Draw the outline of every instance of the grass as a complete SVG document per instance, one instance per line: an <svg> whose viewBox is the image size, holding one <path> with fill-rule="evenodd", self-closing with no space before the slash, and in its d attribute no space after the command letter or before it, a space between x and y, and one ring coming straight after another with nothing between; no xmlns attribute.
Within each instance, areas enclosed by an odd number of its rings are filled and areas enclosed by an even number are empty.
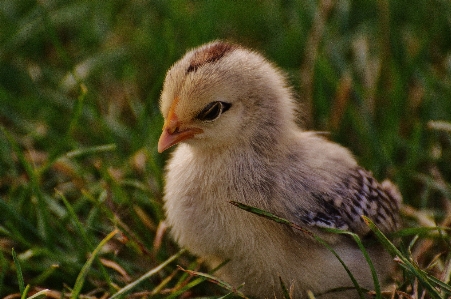
<svg viewBox="0 0 451 299"><path fill-rule="evenodd" d="M408 298L445 298L451 275L450 232L451 212L451 2L442 0L312 1L180 1L82 1L23 1L0 1L0 296L21 297L45 294L53 299L68 296L109 297L138 281L127 293L130 297L164 298L239 295L238 285L228 287L213 278L195 257L183 252L172 263L164 263L179 251L166 232L162 205L163 169L166 155L157 154L156 145L163 124L158 108L158 98L165 72L187 49L217 38L233 40L262 52L288 73L303 105L302 121L306 127L331 132L330 138L350 148L361 163L379 179L388 177L398 184L404 196L403 218L406 228L398 233L398 270L394 277L399 295ZM161 265L167 265L143 280L138 279ZM389 243L384 243L388 251L394 250Z"/></svg>

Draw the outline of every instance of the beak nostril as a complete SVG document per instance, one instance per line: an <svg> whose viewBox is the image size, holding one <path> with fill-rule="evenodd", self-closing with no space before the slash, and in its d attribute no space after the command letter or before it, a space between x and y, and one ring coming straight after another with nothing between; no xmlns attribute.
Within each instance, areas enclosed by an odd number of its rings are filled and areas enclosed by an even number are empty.
<svg viewBox="0 0 451 299"><path fill-rule="evenodd" d="M174 116L174 117L167 120L166 121L164 125L164 128L166 128L166 131L171 134L180 132L179 124L177 119L175 115Z"/></svg>
<svg viewBox="0 0 451 299"><path fill-rule="evenodd" d="M168 133L171 134L175 134L180 133L180 128L177 126L173 126L175 127L171 127L167 128Z"/></svg>

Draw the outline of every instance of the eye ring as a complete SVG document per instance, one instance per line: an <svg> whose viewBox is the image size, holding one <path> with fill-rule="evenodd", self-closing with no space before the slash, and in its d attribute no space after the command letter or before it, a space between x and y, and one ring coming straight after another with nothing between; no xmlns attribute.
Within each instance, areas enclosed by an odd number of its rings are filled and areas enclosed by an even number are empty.
<svg viewBox="0 0 451 299"><path fill-rule="evenodd" d="M198 119L202 121L210 122L216 120L220 115L228 110L231 106L231 104L229 103L218 101L213 101L215 102L211 102L204 107L196 117Z"/></svg>

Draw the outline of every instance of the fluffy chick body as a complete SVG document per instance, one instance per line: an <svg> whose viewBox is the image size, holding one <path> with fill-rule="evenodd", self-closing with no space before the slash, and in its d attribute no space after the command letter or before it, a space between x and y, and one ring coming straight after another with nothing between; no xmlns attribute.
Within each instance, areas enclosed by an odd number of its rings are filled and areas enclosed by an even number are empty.
<svg viewBox="0 0 451 299"><path fill-rule="evenodd" d="M400 200L395 188L389 183L378 184L369 173L360 168L348 150L313 133L301 130L295 123L295 106L292 94L282 73L258 54L238 46L220 42L214 42L190 51L168 71L161 98L161 110L166 120L159 146L161 150L180 142L167 165L165 192L164 197L168 223L176 242L202 258L213 268L228 259L230 261L215 274L235 286L244 284L243 293L260 298L267 298L281 295L279 276L287 286L293 286L294 298L302 298L307 290L319 294L338 287L353 287L350 278L336 257L326 248L307 235L266 219L248 213L228 203L233 200L268 211L315 232L330 243L363 287L373 289L373 281L368 265L361 252L349 237L322 232L321 227L332 227L350 230L363 237L370 232L359 216L370 216L386 233L398 227L397 206ZM386 278L390 270L391 258L374 243L368 250L381 280ZM328 294L318 298L357 298L355 291ZM216 116L216 111L211 112L211 103L226 103Z"/></svg>

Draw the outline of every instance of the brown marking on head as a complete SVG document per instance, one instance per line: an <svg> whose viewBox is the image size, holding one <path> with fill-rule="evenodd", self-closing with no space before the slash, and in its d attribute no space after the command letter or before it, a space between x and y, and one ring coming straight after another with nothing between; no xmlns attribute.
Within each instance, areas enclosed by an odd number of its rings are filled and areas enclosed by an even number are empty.
<svg viewBox="0 0 451 299"><path fill-rule="evenodd" d="M194 72L200 67L205 64L215 62L222 58L226 53L232 51L237 48L237 45L232 44L224 42L219 42L212 44L205 48L194 53L189 66L185 73Z"/></svg>

